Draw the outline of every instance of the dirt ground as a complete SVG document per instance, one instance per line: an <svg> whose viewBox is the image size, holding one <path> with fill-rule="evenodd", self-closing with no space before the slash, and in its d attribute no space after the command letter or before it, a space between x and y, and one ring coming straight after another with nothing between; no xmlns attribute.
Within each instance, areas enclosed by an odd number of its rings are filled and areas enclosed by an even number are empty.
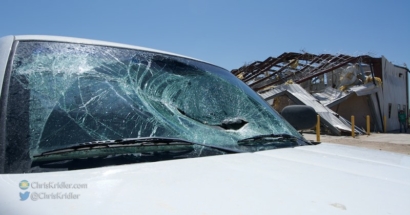
<svg viewBox="0 0 410 215"><path fill-rule="evenodd" d="M354 138L350 136L341 136L321 135L320 142L327 142L347 145L370 148L378 150L387 151L405 154L410 155L410 133L406 134L402 133L393 133L385 134L377 133L373 133L370 135L361 135ZM316 141L316 135L312 133L304 133L303 135L307 140L311 140Z"/></svg>

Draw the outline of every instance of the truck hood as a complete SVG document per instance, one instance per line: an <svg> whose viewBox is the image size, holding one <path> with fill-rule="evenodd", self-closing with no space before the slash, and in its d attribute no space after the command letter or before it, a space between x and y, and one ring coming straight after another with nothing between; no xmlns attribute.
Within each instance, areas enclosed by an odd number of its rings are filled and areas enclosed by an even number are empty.
<svg viewBox="0 0 410 215"><path fill-rule="evenodd" d="M323 143L319 145L281 149L250 153L237 154L117 166L61 172L23 174L8 174L0 175L0 214L167 214L410 214L410 156L362 148L333 144ZM23 179L31 184L26 190L22 190L19 185ZM67 188L71 184L86 184L80 189ZM24 201L19 197L29 191L29 197Z"/></svg>

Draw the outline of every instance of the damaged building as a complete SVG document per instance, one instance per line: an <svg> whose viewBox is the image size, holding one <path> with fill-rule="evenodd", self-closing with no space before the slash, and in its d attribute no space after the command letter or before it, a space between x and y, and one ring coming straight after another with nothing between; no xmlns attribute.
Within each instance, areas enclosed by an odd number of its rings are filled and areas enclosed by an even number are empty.
<svg viewBox="0 0 410 215"><path fill-rule="evenodd" d="M356 133L363 133L366 126L366 116L369 115L371 119L371 132L391 132L399 129L398 110L404 110L408 115L408 77L409 69L405 66L397 66L388 61L384 56L377 58L366 55L357 56L324 54L318 55L306 53L285 53L277 57L270 57L263 61L257 61L231 71L235 75L257 92L275 109L279 112L287 105L302 104L312 106L321 117L321 122L329 133L336 135L351 132L350 116L355 116Z"/></svg>

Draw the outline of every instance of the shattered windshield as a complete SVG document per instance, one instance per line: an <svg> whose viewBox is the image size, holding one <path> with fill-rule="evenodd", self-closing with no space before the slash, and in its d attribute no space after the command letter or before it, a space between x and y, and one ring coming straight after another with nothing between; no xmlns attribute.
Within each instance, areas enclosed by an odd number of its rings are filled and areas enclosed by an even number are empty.
<svg viewBox="0 0 410 215"><path fill-rule="evenodd" d="M39 42L31 41L19 43L15 51L9 83L7 103L6 137L7 147L6 155L21 153L7 162L17 162L25 159L17 157L31 157L42 152L85 142L143 137L164 137L177 138L204 144L236 148L238 140L262 134L285 133L301 136L279 117L277 113L254 92L226 70L209 64L185 58L164 54L131 49L79 44L52 42Z"/></svg>

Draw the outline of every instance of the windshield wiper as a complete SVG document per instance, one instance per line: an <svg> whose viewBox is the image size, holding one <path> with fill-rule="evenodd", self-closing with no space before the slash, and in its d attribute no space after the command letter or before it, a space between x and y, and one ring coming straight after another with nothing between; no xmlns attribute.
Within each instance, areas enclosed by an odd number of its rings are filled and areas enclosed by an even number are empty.
<svg viewBox="0 0 410 215"><path fill-rule="evenodd" d="M138 153L158 152L167 151L180 151L190 149L194 145L203 146L222 151L229 154L234 153L241 153L243 151L217 146L213 146L205 144L193 142L177 138L157 137L147 137L143 138L127 138L115 140L111 140L87 142L63 148L47 151L33 156L33 162L55 161L67 159L77 159L101 156L106 156L115 154Z"/></svg>
<svg viewBox="0 0 410 215"><path fill-rule="evenodd" d="M301 138L288 134L283 133L281 134L271 134L259 135L248 138L242 139L243 140L239 140L236 142L240 145L250 145L261 144L261 142L266 143L270 143L283 140L290 140L295 142L299 145L311 145L313 144Z"/></svg>

